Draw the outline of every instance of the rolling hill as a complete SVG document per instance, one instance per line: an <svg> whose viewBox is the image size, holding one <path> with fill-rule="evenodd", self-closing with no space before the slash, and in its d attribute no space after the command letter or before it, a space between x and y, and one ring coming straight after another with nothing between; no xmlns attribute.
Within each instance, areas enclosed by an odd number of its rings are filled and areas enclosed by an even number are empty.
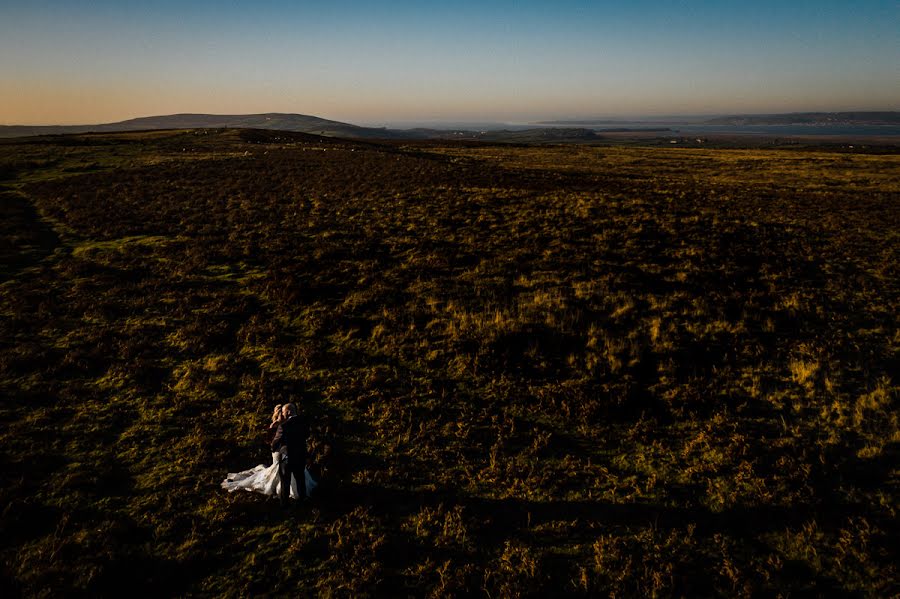
<svg viewBox="0 0 900 599"><path fill-rule="evenodd" d="M145 117L105 124L81 125L29 126L25 125L0 126L0 137L23 137L27 136L98 132L119 132L162 129L221 128L245 128L283 130L346 138L393 138L418 137L414 134L382 128L369 128L307 115L278 113L242 115L184 114Z"/></svg>

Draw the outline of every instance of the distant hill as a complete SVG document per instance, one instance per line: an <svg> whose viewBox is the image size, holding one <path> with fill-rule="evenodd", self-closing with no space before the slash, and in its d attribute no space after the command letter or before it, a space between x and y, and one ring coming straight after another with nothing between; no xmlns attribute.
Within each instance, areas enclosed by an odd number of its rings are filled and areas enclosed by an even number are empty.
<svg viewBox="0 0 900 599"><path fill-rule="evenodd" d="M286 131L332 137L355 139L443 139L472 140L513 143L530 143L580 141L590 140L596 137L591 130L582 128L539 128L516 131L503 130L481 131L457 130L444 130L421 128L404 130L366 127L299 114L268 113L267 114L239 115L181 114L138 118L109 124L59 126L0 126L0 138L63 134L104 133L170 129L200 129L223 128Z"/></svg>
<svg viewBox="0 0 900 599"><path fill-rule="evenodd" d="M563 125L519 130L481 130L416 128L403 130L360 126L307 115L279 113L244 115L179 114L138 118L108 124L43 126L0 126L0 138L66 134L127 132L166 129L211 129L218 128L286 131L349 139L373 139L418 140L430 139L514 143L553 143L582 142L596 140L605 133L663 133L671 130L665 125L675 125L678 117L671 117L672 121L645 121L630 123L605 119L573 121L544 121L541 125ZM684 117L684 124L723 126L769 125L877 125L900 126L900 112L809 112L788 114L723 116L703 120L698 117Z"/></svg>
<svg viewBox="0 0 900 599"><path fill-rule="evenodd" d="M17 137L60 134L100 132L117 132L162 129L237 128L268 129L290 131L345 138L404 138L417 137L415 134L382 128L363 127L301 114L268 113L264 114L242 115L182 114L137 118L114 123L87 125L55 126L0 126L0 137Z"/></svg>
<svg viewBox="0 0 900 599"><path fill-rule="evenodd" d="M900 112L892 111L884 112L816 112L760 115L738 115L717 117L706 121L702 124L715 125L732 125L736 126L755 125L900 125Z"/></svg>

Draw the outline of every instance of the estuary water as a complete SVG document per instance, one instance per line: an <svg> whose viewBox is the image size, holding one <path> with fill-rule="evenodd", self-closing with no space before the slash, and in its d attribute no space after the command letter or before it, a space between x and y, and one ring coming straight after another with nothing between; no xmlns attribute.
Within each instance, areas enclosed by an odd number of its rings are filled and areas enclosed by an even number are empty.
<svg viewBox="0 0 900 599"><path fill-rule="evenodd" d="M671 133L681 135L736 134L745 134L789 137L817 135L826 136L851 136L855 137L874 136L900 136L900 126L886 125L741 125L660 124L655 124L651 127L646 124L633 123L620 126L635 129L645 129L663 127L671 128ZM592 126L595 131L612 128Z"/></svg>
<svg viewBox="0 0 900 599"><path fill-rule="evenodd" d="M723 135L760 135L780 137L805 136L900 137L900 125L869 125L835 124L809 125L800 124L780 125L754 125L702 124L680 121L657 120L659 121L632 121L584 122L570 121L554 123L506 122L447 122L431 121L382 123L378 125L399 129L424 128L442 130L491 131L503 130L514 131L541 128L587 128L599 133L626 129L637 132L644 131L660 136L701 136L714 134Z"/></svg>

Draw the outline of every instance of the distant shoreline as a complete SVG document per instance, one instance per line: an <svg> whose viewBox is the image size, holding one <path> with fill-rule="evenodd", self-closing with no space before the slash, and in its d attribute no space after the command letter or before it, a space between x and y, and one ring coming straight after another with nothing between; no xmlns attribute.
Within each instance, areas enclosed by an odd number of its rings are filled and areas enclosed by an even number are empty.
<svg viewBox="0 0 900 599"><path fill-rule="evenodd" d="M595 119L590 118L541 121L533 124L545 126L583 126L587 127L616 125L626 127L642 125L647 126L721 126L736 127L785 126L796 127L800 126L817 127L866 127L881 126L900 127L900 111L861 111L859 112L817 112L770 114L748 114L708 117L675 116L650 118L618 119L605 118Z"/></svg>
<svg viewBox="0 0 900 599"><path fill-rule="evenodd" d="M679 142L683 137L701 145L707 140L752 140L754 144L767 139L776 144L797 141L812 141L817 143L878 144L900 146L900 112L894 113L804 113L797 115L710 117L694 117L693 122L675 122L679 117L668 117L670 122L588 119L534 123L435 123L428 127L366 127L307 115L274 113L243 115L182 114L141 118L109 124L57 126L0 126L0 138L17 138L54 135L181 129L251 129L303 133L335 138L404 141L427 140L463 140L505 143L589 143L610 140L646 141L652 144ZM775 124L759 124L768 119L783 121ZM789 124L788 121L806 121Z"/></svg>

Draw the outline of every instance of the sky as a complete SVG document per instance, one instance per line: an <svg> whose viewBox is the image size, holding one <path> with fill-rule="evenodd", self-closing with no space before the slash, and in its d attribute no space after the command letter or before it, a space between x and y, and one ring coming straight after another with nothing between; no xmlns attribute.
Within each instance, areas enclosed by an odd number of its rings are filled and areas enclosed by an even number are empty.
<svg viewBox="0 0 900 599"><path fill-rule="evenodd" d="M0 0L0 124L65 124L110 122L134 117L187 112L226 114L291 112L362 124L405 122L496 121L517 122L551 119L857 110L900 110L900 0L664 0L581 1L569 0L321 1L165 0Z"/></svg>

